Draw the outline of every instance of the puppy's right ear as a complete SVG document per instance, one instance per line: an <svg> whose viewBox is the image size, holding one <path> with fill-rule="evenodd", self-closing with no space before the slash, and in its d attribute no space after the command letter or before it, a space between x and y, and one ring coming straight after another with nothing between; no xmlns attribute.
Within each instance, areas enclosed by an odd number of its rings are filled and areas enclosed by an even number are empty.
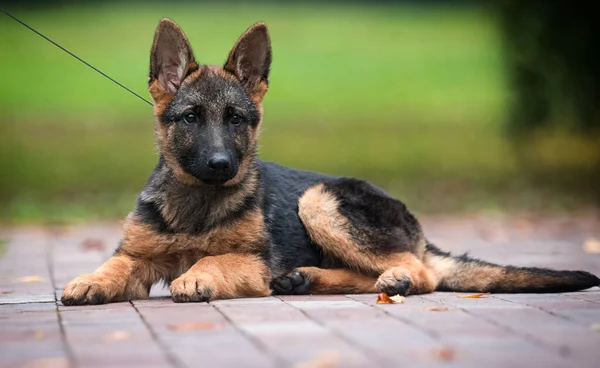
<svg viewBox="0 0 600 368"><path fill-rule="evenodd" d="M156 30L153 44L151 52L149 78L149 84L150 88L155 82L159 92L173 94L178 90L182 82L191 70L195 69L197 66L192 49L184 33L174 21L164 18L160 22Z"/></svg>

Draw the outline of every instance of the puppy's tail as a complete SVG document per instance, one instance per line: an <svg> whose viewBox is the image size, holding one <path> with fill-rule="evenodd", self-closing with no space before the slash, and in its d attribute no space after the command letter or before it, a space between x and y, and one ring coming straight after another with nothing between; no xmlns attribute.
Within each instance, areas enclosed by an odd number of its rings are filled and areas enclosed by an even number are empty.
<svg viewBox="0 0 600 368"><path fill-rule="evenodd" d="M455 256L441 250L432 244L428 244L424 257L424 264L432 271L439 281L436 290L441 291L506 293L552 293L577 291L600 285L600 279L594 275L584 271L563 271L540 268L507 266L502 266L471 258L465 255Z"/></svg>

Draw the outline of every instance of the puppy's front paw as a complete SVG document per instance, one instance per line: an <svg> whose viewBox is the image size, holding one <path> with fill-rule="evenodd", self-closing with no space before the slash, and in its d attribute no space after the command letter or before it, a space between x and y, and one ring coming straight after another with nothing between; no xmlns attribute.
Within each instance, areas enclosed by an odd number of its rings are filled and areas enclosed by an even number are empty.
<svg viewBox="0 0 600 368"><path fill-rule="evenodd" d="M204 273L185 273L172 282L170 288L172 299L175 303L187 302L204 302L208 301L214 296L215 292L214 282L212 276Z"/></svg>
<svg viewBox="0 0 600 368"><path fill-rule="evenodd" d="M66 285L61 296L61 302L66 306L91 304L104 304L114 300L113 299L117 293L115 289L115 284L100 276L92 274L88 274L86 275L80 275Z"/></svg>

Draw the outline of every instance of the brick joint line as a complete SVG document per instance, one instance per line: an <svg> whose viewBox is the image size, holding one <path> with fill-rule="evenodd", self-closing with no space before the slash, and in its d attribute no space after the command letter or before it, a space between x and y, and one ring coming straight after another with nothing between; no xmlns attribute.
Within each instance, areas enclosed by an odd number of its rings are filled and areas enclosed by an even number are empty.
<svg viewBox="0 0 600 368"><path fill-rule="evenodd" d="M437 331L431 330L414 323L408 319L403 318L399 316L393 314L383 308L379 308L375 305L369 304L357 299L354 299L351 295L346 295L347 298L353 300L382 312L387 315L396 320L406 324L419 330L425 333L429 336L435 340L439 342L443 342L439 334Z"/></svg>
<svg viewBox="0 0 600 368"><path fill-rule="evenodd" d="M582 326L572 319L566 316L561 315L551 311L539 306L531 305L527 303L523 303L506 299L496 296L492 295L493 298L507 302L536 309L547 314L560 319L573 323L578 326Z"/></svg>
<svg viewBox="0 0 600 368"><path fill-rule="evenodd" d="M539 347L550 350L557 353L563 357L570 357L571 353L570 349L568 347L564 347L567 349L558 348L558 352L555 346L546 343L533 335L526 333L522 332L500 322L485 317L477 314L472 313L467 309L459 306L453 305L453 307L458 309L469 315L493 325L522 338L534 344ZM446 303L442 303L434 299L432 299L422 296L423 299L442 305L447 305Z"/></svg>
<svg viewBox="0 0 600 368"><path fill-rule="evenodd" d="M289 366L285 360L277 355L271 354L270 349L256 338L242 329L225 313L216 305L212 303L207 303L211 306L220 314L221 314L228 323L245 338L253 344L260 352L264 353L267 357L272 358L276 365L280 367L285 367Z"/></svg>
<svg viewBox="0 0 600 368"><path fill-rule="evenodd" d="M152 338L161 349L167 360L173 367L180 368L184 368L187 366L182 362L180 361L176 355L172 354L168 347L164 345L162 341L158 336L156 332L149 323L131 299L129 302L132 307L150 334Z"/></svg>
<svg viewBox="0 0 600 368"><path fill-rule="evenodd" d="M367 358L374 357L377 359L380 366L384 366L385 362L381 361L381 359L377 353L366 347L362 346L351 339L338 332L338 331L323 323L318 320L313 318L304 310L292 304L289 304L277 296L276 298L297 310L301 313L308 319L320 326L323 327L334 336L338 337L343 341L347 343L361 352ZM352 299L355 302L359 303Z"/></svg>
<svg viewBox="0 0 600 368"><path fill-rule="evenodd" d="M590 300L577 295L561 294L560 295L562 296L572 300L578 300L594 304L600 304L600 301Z"/></svg>
<svg viewBox="0 0 600 368"><path fill-rule="evenodd" d="M55 310L61 338L61 341L69 362L69 367L76 367L80 366L67 339L63 319L60 311L54 269L54 242L57 240L51 236L46 243L46 261L54 296Z"/></svg>

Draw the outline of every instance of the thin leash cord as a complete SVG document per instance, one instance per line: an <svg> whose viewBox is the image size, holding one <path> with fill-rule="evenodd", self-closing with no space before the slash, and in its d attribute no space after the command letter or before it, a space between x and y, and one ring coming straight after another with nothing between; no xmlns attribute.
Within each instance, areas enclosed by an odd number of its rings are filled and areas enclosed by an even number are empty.
<svg viewBox="0 0 600 368"><path fill-rule="evenodd" d="M35 33L54 45L65 52L100 74L111 81L145 102L151 106L154 106L151 102L122 84L103 72L68 50L30 26L19 19L4 9L0 7L0 11L2 12L14 20Z"/></svg>

